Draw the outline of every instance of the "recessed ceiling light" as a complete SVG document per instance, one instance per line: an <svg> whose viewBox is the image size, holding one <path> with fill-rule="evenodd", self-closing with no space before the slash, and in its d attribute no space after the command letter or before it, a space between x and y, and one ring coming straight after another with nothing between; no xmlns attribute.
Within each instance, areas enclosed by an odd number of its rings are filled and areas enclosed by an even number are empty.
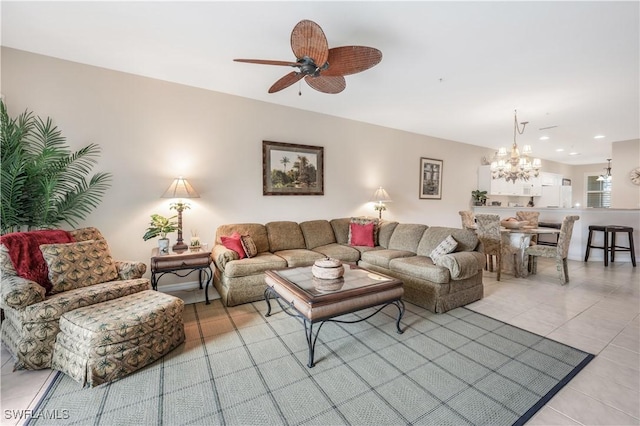
<svg viewBox="0 0 640 426"><path fill-rule="evenodd" d="M549 138L549 136L543 136L538 139L542 140L548 140Z"/></svg>
<svg viewBox="0 0 640 426"><path fill-rule="evenodd" d="M595 138L593 139L601 139L606 137L603 135L597 135L593 137Z"/></svg>
<svg viewBox="0 0 640 426"><path fill-rule="evenodd" d="M570 152L569 155L573 156L578 155L580 154L577 152Z"/></svg>
<svg viewBox="0 0 640 426"><path fill-rule="evenodd" d="M564 148L560 148L556 149L556 152L563 152L564 150Z"/></svg>

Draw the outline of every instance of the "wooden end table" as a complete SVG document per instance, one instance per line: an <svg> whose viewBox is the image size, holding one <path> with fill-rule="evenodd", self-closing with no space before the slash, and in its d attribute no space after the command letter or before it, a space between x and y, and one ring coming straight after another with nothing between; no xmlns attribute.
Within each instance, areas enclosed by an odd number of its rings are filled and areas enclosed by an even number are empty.
<svg viewBox="0 0 640 426"><path fill-rule="evenodd" d="M338 280L334 280L335 284L315 278L310 267L304 267L265 271L265 278L267 286L264 294L267 305L267 318L271 313L270 299L274 298L286 314L302 319L304 325L309 354L307 367L314 367L315 344L322 325L327 322L346 323L355 323L367 320L389 305L395 305L398 310L396 325L397 333L403 333L400 324L405 308L402 298L404 292L402 281L349 264L344 264L345 270L344 276ZM366 317L355 320L340 320L335 317L377 306L375 311ZM313 326L316 322L320 324L314 334ZM326 290L327 284L332 290Z"/></svg>
<svg viewBox="0 0 640 426"><path fill-rule="evenodd" d="M198 271L200 289L203 289L203 281L206 282L205 287L205 292L206 304L210 304L208 296L208 287L211 282L213 275L210 265L212 260L210 252L201 250L195 251L187 251L179 253L172 252L167 254L160 254L158 248L153 248L151 258L151 281L153 289L157 291L157 287L159 279L166 274L172 274L180 277L184 277L195 271Z"/></svg>

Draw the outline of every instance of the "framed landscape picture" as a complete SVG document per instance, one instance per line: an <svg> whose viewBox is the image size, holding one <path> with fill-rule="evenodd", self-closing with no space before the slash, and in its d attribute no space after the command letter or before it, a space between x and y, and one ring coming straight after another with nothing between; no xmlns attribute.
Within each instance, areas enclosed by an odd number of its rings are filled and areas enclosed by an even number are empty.
<svg viewBox="0 0 640 426"><path fill-rule="evenodd" d="M442 177L443 161L441 160L426 158L420 158L420 173L419 196L420 199L442 199Z"/></svg>
<svg viewBox="0 0 640 426"><path fill-rule="evenodd" d="M324 195L324 148L322 147L286 143L263 141L263 195Z"/></svg>

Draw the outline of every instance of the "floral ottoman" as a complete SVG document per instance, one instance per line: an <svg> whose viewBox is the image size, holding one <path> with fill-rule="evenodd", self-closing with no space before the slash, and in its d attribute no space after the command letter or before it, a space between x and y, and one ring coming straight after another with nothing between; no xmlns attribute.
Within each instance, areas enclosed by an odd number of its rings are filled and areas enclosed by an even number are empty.
<svg viewBox="0 0 640 426"><path fill-rule="evenodd" d="M67 312L60 319L60 332L57 336L52 359L52 369L59 370L85 386L91 387L121 378L155 361L182 343L185 339L183 319L184 302L180 299L157 291L147 290L127 296Z"/></svg>

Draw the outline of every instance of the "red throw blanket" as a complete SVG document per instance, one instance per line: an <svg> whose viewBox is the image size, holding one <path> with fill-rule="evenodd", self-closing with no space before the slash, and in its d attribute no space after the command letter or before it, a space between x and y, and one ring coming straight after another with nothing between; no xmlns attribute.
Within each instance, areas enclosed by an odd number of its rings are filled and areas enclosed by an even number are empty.
<svg viewBox="0 0 640 426"><path fill-rule="evenodd" d="M48 278L48 268L46 263L39 248L41 244L69 243L75 241L69 232L61 230L38 230L40 231L20 232L12 233L0 236L0 243L7 247L11 260L18 275L22 277L36 282L46 289L48 295L51 291L52 285Z"/></svg>

